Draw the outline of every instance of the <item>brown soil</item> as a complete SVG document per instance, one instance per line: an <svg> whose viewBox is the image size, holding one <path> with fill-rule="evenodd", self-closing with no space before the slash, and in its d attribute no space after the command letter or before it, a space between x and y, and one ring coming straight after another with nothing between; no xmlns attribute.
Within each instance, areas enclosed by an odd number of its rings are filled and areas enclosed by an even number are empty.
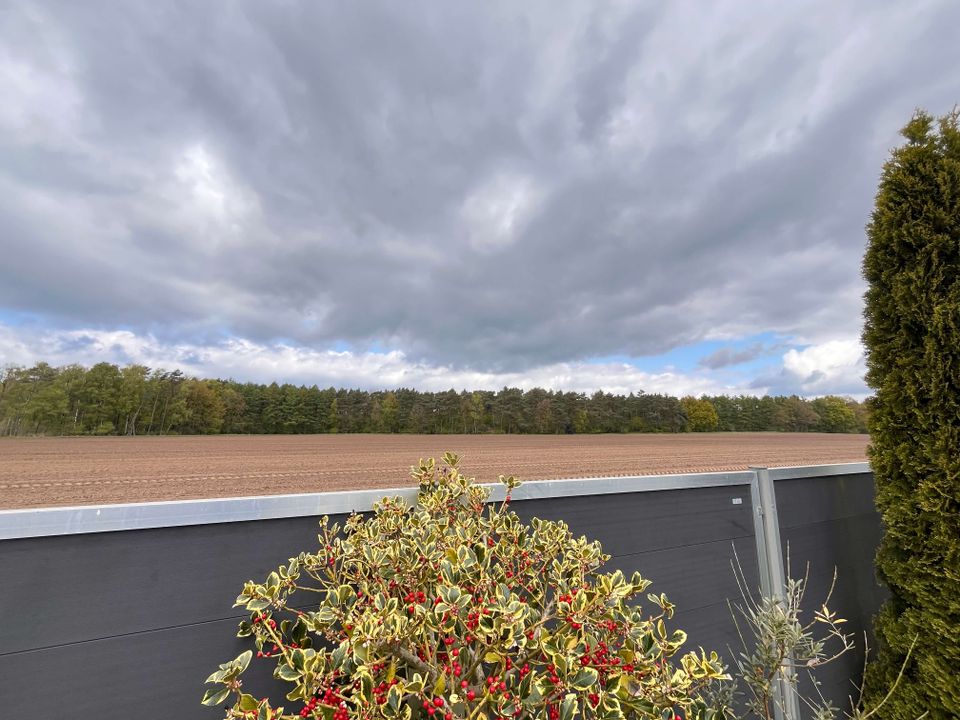
<svg viewBox="0 0 960 720"><path fill-rule="evenodd" d="M526 480L736 470L752 465L783 466L865 461L867 435L750 433L674 435L514 436L451 435L443 436L377 435L253 436L7 439L0 441L0 508L14 508L280 494L371 488L393 488L411 484L409 469L420 457L439 456L447 449L463 455L462 471L482 481L493 481L500 473L516 475Z"/></svg>

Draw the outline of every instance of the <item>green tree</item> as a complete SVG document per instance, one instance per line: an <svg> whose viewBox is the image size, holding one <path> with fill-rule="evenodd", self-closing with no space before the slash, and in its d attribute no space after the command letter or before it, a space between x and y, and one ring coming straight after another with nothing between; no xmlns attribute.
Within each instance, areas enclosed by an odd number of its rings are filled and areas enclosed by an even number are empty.
<svg viewBox="0 0 960 720"><path fill-rule="evenodd" d="M706 398L699 399L689 396L683 398L680 402L687 418L686 431L699 432L711 432L716 431L719 423L719 417L712 403Z"/></svg>
<svg viewBox="0 0 960 720"><path fill-rule="evenodd" d="M816 429L823 432L842 433L851 433L857 430L857 419L855 413L848 405L845 399L837 396L828 396L815 399L812 403L812 407L819 417Z"/></svg>
<svg viewBox="0 0 960 720"><path fill-rule="evenodd" d="M121 378L115 403L120 421L118 427L123 435L135 435L137 423L147 398L147 382L150 368L140 365L130 365L120 370Z"/></svg>
<svg viewBox="0 0 960 720"><path fill-rule="evenodd" d="M69 401L66 392L55 380L39 383L24 410L24 418L26 426L34 433L61 434L68 417L69 410L68 405Z"/></svg>
<svg viewBox="0 0 960 720"><path fill-rule="evenodd" d="M478 433L483 422L485 414L484 398L480 392L474 391L470 396L468 408L468 413L472 426L471 433Z"/></svg>
<svg viewBox="0 0 960 720"><path fill-rule="evenodd" d="M339 405L337 397L333 396L331 399L328 414L327 424L329 433L339 433Z"/></svg>
<svg viewBox="0 0 960 720"><path fill-rule="evenodd" d="M868 433L869 411L869 401L859 402L851 398L845 398L846 403L853 413L856 420L856 432L861 433Z"/></svg>
<svg viewBox="0 0 960 720"><path fill-rule="evenodd" d="M243 395L234 387L227 385L218 391L223 405L224 413L221 433L242 433L247 431L247 426L245 421L246 411L246 402Z"/></svg>
<svg viewBox="0 0 960 720"><path fill-rule="evenodd" d="M814 429L820 423L820 417L811 403L795 395L784 398L778 398L778 405L772 419L773 425L772 429L785 432L802 432Z"/></svg>
<svg viewBox="0 0 960 720"><path fill-rule="evenodd" d="M278 432L286 434L296 434L304 432L308 422L306 407L306 398L305 389L291 384L284 384L280 389L279 421Z"/></svg>
<svg viewBox="0 0 960 720"><path fill-rule="evenodd" d="M81 400L85 410L82 416L83 427L97 434L109 434L113 432L117 422L117 408L122 380L118 366L105 362L94 365L86 374L81 394Z"/></svg>
<svg viewBox="0 0 960 720"><path fill-rule="evenodd" d="M191 379L183 383L179 388L178 398L182 403L177 429L181 432L188 434L206 434L219 432L224 418L224 407L222 401L211 385L206 382Z"/></svg>
<svg viewBox="0 0 960 720"><path fill-rule="evenodd" d="M382 431L390 433L395 433L399 431L400 424L399 411L399 403L396 393L392 392L386 392L383 396L380 409Z"/></svg>
<svg viewBox="0 0 960 720"><path fill-rule="evenodd" d="M504 388L496 395L495 405L499 418L499 428L500 432L512 433L519 432L522 421L523 392L517 388Z"/></svg>
<svg viewBox="0 0 960 720"><path fill-rule="evenodd" d="M879 572L892 594L876 619L880 658L867 669L867 706L880 700L893 681L915 637L918 642L899 689L877 716L885 719L912 720L925 712L930 720L960 717L960 684L957 680L960 663L960 130L956 111L938 121L919 110L901 132L907 141L894 150L884 167L870 224L863 268L867 286L863 339L867 350L867 382L875 391L869 422L872 443L869 453L876 480L878 507L886 529L877 558Z"/></svg>
<svg viewBox="0 0 960 720"><path fill-rule="evenodd" d="M580 408L575 413L573 421L573 431L578 434L588 433L591 432L590 417L586 409Z"/></svg>

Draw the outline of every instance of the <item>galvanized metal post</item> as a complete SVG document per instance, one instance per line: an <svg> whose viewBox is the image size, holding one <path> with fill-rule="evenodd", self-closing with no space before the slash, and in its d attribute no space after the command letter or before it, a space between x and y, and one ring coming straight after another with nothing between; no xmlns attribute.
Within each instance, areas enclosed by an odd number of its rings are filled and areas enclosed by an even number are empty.
<svg viewBox="0 0 960 720"><path fill-rule="evenodd" d="M756 478L751 484L758 563L762 595L778 599L786 607L786 581L774 485L767 467L750 467ZM774 710L776 720L800 720L800 706L798 696L791 686L795 681L793 669L788 667L777 680L777 695Z"/></svg>

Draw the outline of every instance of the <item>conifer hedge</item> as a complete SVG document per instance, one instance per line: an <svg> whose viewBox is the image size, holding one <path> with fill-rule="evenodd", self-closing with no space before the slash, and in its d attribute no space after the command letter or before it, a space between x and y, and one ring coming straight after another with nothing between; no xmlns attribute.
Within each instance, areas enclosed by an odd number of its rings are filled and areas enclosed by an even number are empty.
<svg viewBox="0 0 960 720"><path fill-rule="evenodd" d="M867 381L876 394L869 426L872 438L870 453L885 532L877 558L878 571L892 595L875 620L880 656L867 670L866 707L878 704L895 681L915 636L918 640L899 686L876 718L913 720L926 712L929 720L960 718L960 130L956 111L938 120L919 110L901 132L906 139L885 164L870 225L863 269L867 283L864 340L867 351Z"/></svg>

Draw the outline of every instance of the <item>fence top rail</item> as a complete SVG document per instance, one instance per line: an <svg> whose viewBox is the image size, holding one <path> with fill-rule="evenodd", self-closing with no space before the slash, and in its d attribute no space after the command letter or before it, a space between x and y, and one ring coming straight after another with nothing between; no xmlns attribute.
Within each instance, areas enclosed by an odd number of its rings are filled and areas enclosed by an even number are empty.
<svg viewBox="0 0 960 720"><path fill-rule="evenodd" d="M0 540L187 526L196 525L330 515L368 511L379 498L398 495L411 503L416 501L417 487L280 495L62 507L35 508L0 511ZM754 470L720 472L584 478L529 481L513 491L513 500L527 500L596 495L748 485L757 477ZM868 463L849 463L838 465L780 468L770 470L773 480L869 472ZM504 487L498 484L490 484L492 501L500 501L504 496Z"/></svg>
<svg viewBox="0 0 960 720"><path fill-rule="evenodd" d="M772 467L768 471L772 481L783 480L866 473L871 472L869 463L865 462L848 463L807 466Z"/></svg>

